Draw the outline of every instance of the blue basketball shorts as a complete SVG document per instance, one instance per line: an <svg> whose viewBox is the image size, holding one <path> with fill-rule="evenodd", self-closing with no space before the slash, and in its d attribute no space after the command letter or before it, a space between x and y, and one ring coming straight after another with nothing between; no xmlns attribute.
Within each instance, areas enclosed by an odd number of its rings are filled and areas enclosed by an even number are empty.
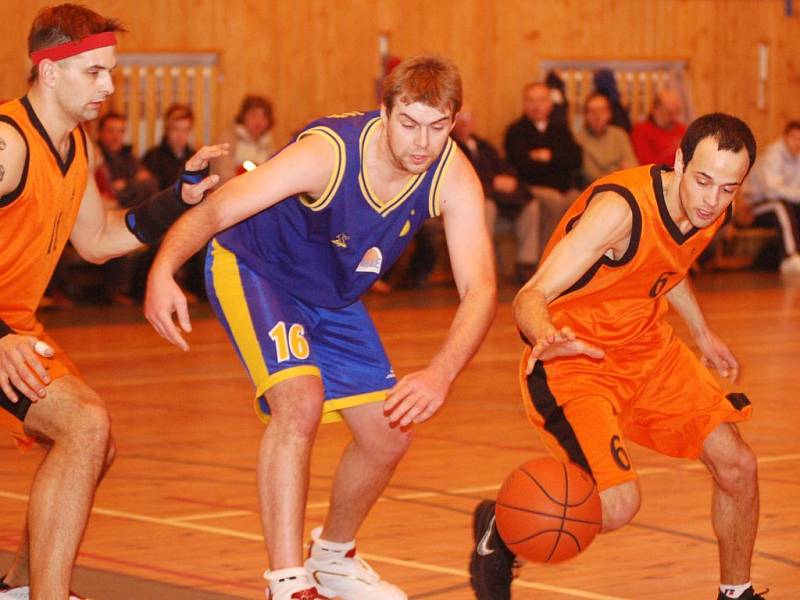
<svg viewBox="0 0 800 600"><path fill-rule="evenodd" d="M266 422L270 412L264 394L275 384L294 377L309 375L321 377L325 392L322 422L341 421L340 410L367 403L384 401L387 391L397 382L394 373L374 325L361 301L340 309L328 309L310 305L291 295L251 269L234 254L213 240L209 247L205 267L206 287L211 305L230 338L255 387L255 406L257 414Z"/></svg>

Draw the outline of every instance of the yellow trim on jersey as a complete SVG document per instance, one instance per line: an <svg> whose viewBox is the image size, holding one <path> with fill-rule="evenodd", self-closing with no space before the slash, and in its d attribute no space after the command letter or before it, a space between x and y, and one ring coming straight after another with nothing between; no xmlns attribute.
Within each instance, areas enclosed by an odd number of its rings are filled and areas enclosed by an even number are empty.
<svg viewBox="0 0 800 600"><path fill-rule="evenodd" d="M342 410L365 404L384 401L388 393L388 389L328 400L323 403L323 412L320 423L328 423L339 422L343 420L341 413ZM269 422L270 416L262 413L257 402L257 412L261 420L265 423Z"/></svg>
<svg viewBox="0 0 800 600"><path fill-rule="evenodd" d="M339 135L330 128L322 126L318 126L301 132L297 139L299 140L308 135L314 134L323 136L333 148L335 155L335 167L332 172L326 188L319 198L314 199L306 194L301 194L299 197L300 201L308 208L314 211L321 211L329 205L340 185L344 175L346 166L346 155L345 144Z"/></svg>
<svg viewBox="0 0 800 600"><path fill-rule="evenodd" d="M251 378L255 383L267 381L270 375L262 354L244 292L236 256L213 239L212 244L213 259L212 268L212 276L216 294L227 323Z"/></svg>
<svg viewBox="0 0 800 600"><path fill-rule="evenodd" d="M437 217L441 214L440 195L440 184L455 154L455 144L451 138L448 138L443 154L442 158L433 177L429 195L429 213L431 217Z"/></svg>
<svg viewBox="0 0 800 600"><path fill-rule="evenodd" d="M390 200L384 203L377 196L370 187L365 167L365 155L368 144L372 136L377 129L377 125L380 121L380 117L376 117L367 124L362 131L359 141L359 148L360 164L358 181L364 198L375 211L384 216L399 207L416 189L424 179L424 172L409 178L405 186Z"/></svg>

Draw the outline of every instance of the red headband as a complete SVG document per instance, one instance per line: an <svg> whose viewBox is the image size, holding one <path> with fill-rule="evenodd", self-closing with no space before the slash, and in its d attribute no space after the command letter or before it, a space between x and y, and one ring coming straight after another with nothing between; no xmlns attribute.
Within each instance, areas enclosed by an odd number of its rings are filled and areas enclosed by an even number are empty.
<svg viewBox="0 0 800 600"><path fill-rule="evenodd" d="M116 37L113 31L104 32L90 35L78 41L70 41L51 47L32 52L30 56L34 66L38 65L42 60L47 59L55 61L60 60L95 49L108 46L116 45Z"/></svg>

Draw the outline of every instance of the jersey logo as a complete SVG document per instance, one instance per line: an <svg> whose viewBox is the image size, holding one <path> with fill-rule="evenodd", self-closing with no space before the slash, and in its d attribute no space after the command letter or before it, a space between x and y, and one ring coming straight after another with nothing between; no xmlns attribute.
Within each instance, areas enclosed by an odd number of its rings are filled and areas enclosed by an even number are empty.
<svg viewBox="0 0 800 600"><path fill-rule="evenodd" d="M399 237L403 237L407 235L409 232L411 228L411 224L409 220L407 220L404 225L399 235Z"/></svg>
<svg viewBox="0 0 800 600"><path fill-rule="evenodd" d="M367 250L356 269L356 272L366 272L379 274L381 270L383 257L379 247L373 247Z"/></svg>
<svg viewBox="0 0 800 600"><path fill-rule="evenodd" d="M668 278L672 275L676 275L676 272L670 272L665 272L660 275L651 288L649 292L650 297L654 298L658 296L667 283Z"/></svg>
<svg viewBox="0 0 800 600"><path fill-rule="evenodd" d="M347 243L350 239L350 236L345 233L339 233L335 238L331 240L331 243L336 246L342 248L347 248Z"/></svg>

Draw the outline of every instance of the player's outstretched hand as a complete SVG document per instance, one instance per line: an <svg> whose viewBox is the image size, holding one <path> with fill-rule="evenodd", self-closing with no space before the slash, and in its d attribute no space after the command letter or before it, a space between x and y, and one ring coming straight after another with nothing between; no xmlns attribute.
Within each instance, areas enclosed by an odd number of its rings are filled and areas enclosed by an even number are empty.
<svg viewBox="0 0 800 600"><path fill-rule="evenodd" d="M728 378L733 382L737 381L739 373L739 363L727 345L715 334L711 331L707 331L696 337L696 341L701 352L701 361L706 367L716 369L722 377Z"/></svg>
<svg viewBox="0 0 800 600"><path fill-rule="evenodd" d="M34 337L22 335L10 334L0 337L0 389L10 401L16 403L19 399L17 390L33 402L46 396L46 385L51 382L47 371L38 359L36 354L50 358L55 353L48 345Z"/></svg>
<svg viewBox="0 0 800 600"><path fill-rule="evenodd" d="M185 165L185 171L202 171L208 167L210 160L228 154L229 144L225 143L221 144L204 146L197 151L193 156L189 158ZM197 183L193 184L184 183L181 187L181 196L183 201L188 204L196 204L200 202L208 190L209 190L219 182L219 175L209 175Z"/></svg>
<svg viewBox="0 0 800 600"><path fill-rule="evenodd" d="M191 326L186 297L171 275L159 275L156 271L151 271L148 281L144 307L144 313L146 318L160 335L171 343L185 351L189 351L189 346L181 334L172 317L174 312L177 316L177 321L183 331L187 333L191 331Z"/></svg>
<svg viewBox="0 0 800 600"><path fill-rule="evenodd" d="M526 374L530 374L538 360L548 360L559 357L585 355L591 358L599 359L604 357L604 351L599 348L577 338L575 333L568 326L558 329L552 327L538 338L532 349L526 368Z"/></svg>
<svg viewBox="0 0 800 600"><path fill-rule="evenodd" d="M388 393L384 405L384 412L393 426L407 427L413 423L421 423L426 421L434 415L443 404L449 389L450 381L445 374L433 367L427 368L410 374L402 378Z"/></svg>

